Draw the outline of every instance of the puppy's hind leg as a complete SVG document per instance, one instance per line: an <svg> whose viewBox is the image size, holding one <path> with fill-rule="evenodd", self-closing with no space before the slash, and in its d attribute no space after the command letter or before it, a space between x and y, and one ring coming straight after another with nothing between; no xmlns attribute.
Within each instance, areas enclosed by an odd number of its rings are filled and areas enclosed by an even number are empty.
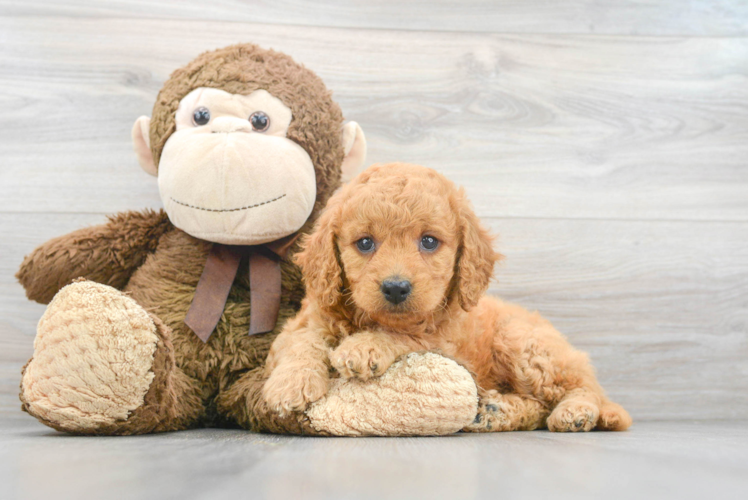
<svg viewBox="0 0 748 500"><path fill-rule="evenodd" d="M609 431L623 431L632 425L632 419L626 410L618 404L616 403L605 400L600 408L600 414L596 428L600 430Z"/></svg>
<svg viewBox="0 0 748 500"><path fill-rule="evenodd" d="M544 426L549 413L547 407L535 399L519 394L502 394L492 389L481 394L477 416L472 424L462 430L466 432L496 432L526 430L533 430Z"/></svg>
<svg viewBox="0 0 748 500"><path fill-rule="evenodd" d="M547 423L548 429L553 432L565 432L590 431L597 425L600 415L600 407L602 403L602 397L595 391L584 388L569 390L553 410L548 418Z"/></svg>

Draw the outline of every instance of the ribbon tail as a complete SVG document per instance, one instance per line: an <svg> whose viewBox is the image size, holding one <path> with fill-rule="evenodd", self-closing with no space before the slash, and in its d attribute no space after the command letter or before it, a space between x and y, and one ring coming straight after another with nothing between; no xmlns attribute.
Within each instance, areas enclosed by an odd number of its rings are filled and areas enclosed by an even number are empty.
<svg viewBox="0 0 748 500"><path fill-rule="evenodd" d="M258 251L250 253L249 261L250 297L251 304L249 336L274 330L278 317L281 297L281 269L280 260L272 256L266 255Z"/></svg>
<svg viewBox="0 0 748 500"><path fill-rule="evenodd" d="M215 329L223 313L226 302L241 261L242 254L226 245L218 244L213 244L197 286L192 302L185 318L185 323L203 342L207 342Z"/></svg>

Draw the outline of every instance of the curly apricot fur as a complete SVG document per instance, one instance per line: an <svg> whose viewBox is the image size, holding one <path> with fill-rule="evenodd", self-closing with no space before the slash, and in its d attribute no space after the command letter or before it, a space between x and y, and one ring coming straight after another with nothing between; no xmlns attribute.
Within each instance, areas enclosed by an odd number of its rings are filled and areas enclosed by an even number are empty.
<svg viewBox="0 0 748 500"><path fill-rule="evenodd" d="M296 258L303 271L307 294L298 317L288 323L271 348L266 369L270 379L264 390L265 399L281 409L291 408L311 398L298 392L311 371L318 377L330 374L365 379L380 375L396 357L413 351L434 350L456 359L471 370L480 389L481 401L475 422L464 430L474 432L528 430L546 426L552 431L626 430L632 421L624 409L606 398L586 354L574 349L549 322L536 313L485 295L499 255L493 250L492 239L471 208L463 191L432 169L397 163L372 166L331 198L314 231L302 245L303 249ZM401 304L390 304L380 289L384 279L408 280L412 291ZM372 252L360 252L355 243L363 237L371 238L376 245ZM426 250L418 244L424 234L440 240L435 250ZM272 383L277 376L283 383Z"/></svg>

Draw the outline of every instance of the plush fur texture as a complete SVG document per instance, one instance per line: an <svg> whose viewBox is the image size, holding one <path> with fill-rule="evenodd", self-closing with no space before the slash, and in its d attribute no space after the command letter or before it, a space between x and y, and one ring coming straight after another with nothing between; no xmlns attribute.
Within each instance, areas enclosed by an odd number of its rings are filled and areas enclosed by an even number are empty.
<svg viewBox="0 0 748 500"><path fill-rule="evenodd" d="M331 389L330 369L343 378L367 380L379 376L400 356L413 351L438 350L463 363L474 375L482 394L479 415L466 431L503 431L547 427L553 431L625 430L632 422L623 408L607 400L586 354L574 349L552 325L537 314L484 295L499 256L492 248L492 238L476 217L463 191L432 169L404 164L372 166L333 197L297 259L304 271L307 295L298 317L289 322L272 346L266 366L269 377L263 391L268 406L282 414L297 411L322 398ZM387 301L381 286L386 279L406 280L412 288L406 300L397 305ZM373 251L361 251L356 242L366 237L375 242ZM435 237L440 243L432 251L421 245L423 236Z"/></svg>
<svg viewBox="0 0 748 500"><path fill-rule="evenodd" d="M16 277L23 286L29 299L47 305L58 291L78 277L82 277L120 289L124 288L135 270L143 264L147 256L155 251L161 236L173 228L164 211L147 210L142 212L129 212L111 216L107 224L83 229L52 239L24 259Z"/></svg>
<svg viewBox="0 0 748 500"><path fill-rule="evenodd" d="M76 280L58 293L41 319L35 345L36 357L31 359L24 368L21 385L22 408L49 426L61 431L78 434L137 434L181 429L193 426L204 411L198 385L175 368L175 358L169 330L159 319L148 313L128 296L111 287L84 280Z"/></svg>
<svg viewBox="0 0 748 500"><path fill-rule="evenodd" d="M454 361L443 356L428 352L407 354L396 361L380 377L370 380L337 378L333 380L327 394L305 411L313 428L330 434L349 436L376 435L385 436L440 435L456 433L475 419L478 403L478 395L474 381L469 371Z"/></svg>
<svg viewBox="0 0 748 500"><path fill-rule="evenodd" d="M316 211L322 208L340 181L340 169L344 154L341 138L343 116L339 106L331 99L331 93L317 75L296 62L288 55L249 44L240 44L204 53L184 67L175 71L161 89L153 109L150 131L150 143L154 161L157 166L165 143L176 128L175 115L181 99L198 87L217 88L233 94L248 95L259 89L263 89L279 99L292 111L293 119L287 133L287 137L301 146L310 156L315 166L317 186Z"/></svg>
<svg viewBox="0 0 748 500"><path fill-rule="evenodd" d="M155 376L152 367L158 341L155 325L147 313L133 300L106 286L84 281L67 286L58 293L40 320L34 346L38 354L25 368L22 384L27 411L43 419L57 422L66 430L83 432L127 418L129 413L141 406ZM107 304L105 309L98 308L99 304Z"/></svg>
<svg viewBox="0 0 748 500"><path fill-rule="evenodd" d="M300 432L303 414L284 421L271 413L263 414L259 394L263 379L257 376L277 331L248 337L250 298L247 266L243 264L232 287L221 319L209 342L205 344L183 324L191 302L211 244L192 237L172 225L163 211L120 213L104 225L83 229L43 244L25 259L17 275L29 298L47 304L61 288L80 277L124 291L141 311L148 311L159 339L157 353L146 356L151 369L144 376L151 385L145 396L141 386L136 393L145 403L134 410L131 403L117 408L129 410L93 425L69 426L49 412L43 414L36 395L30 394L31 380L39 373L40 362L32 360L26 369L21 397L26 409L54 428L88 434L131 434L180 429L203 425L240 426L257 430ZM281 99L294 112L287 136L303 147L315 163L317 194L315 209L301 232L310 230L319 210L339 184L343 149L341 137L342 114L319 77L283 54L248 44L207 52L173 74L165 84L154 107L150 131L152 151L157 164L163 147L175 127L174 114L181 98L197 87L211 87L246 95L262 87ZM298 267L288 260L282 262L282 291L279 325L298 311L304 291ZM111 301L110 294L80 294L90 306L104 311ZM72 324L70 332L90 332L92 326L85 320ZM41 343L34 357L47 356L47 350ZM74 311L79 309L72 301L65 301ZM298 250L298 245L289 250L291 255ZM107 353L96 353L107 361ZM78 284L73 290L90 285Z"/></svg>

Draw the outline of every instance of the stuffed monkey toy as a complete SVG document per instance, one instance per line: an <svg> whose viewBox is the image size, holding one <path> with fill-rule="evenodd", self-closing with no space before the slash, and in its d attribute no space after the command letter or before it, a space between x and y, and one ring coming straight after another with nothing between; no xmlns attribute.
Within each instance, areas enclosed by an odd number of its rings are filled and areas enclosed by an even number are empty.
<svg viewBox="0 0 748 500"><path fill-rule="evenodd" d="M304 292L300 272L290 258L298 249L298 236L308 232L344 174L352 176L364 163L366 144L361 128L354 122L343 125L342 113L320 78L284 54L245 43L206 53L172 74L158 94L151 118L139 117L133 129L134 148L143 169L157 178L164 210L120 213L106 223L52 239L26 257L17 275L30 300L49 304L38 325L33 357L23 369L20 397L23 409L44 424L63 432L93 435L127 435L179 430L203 426L237 427L266 432L333 435L430 435L454 433L470 423L477 412L477 391L471 375L457 363L433 353L413 354L398 361L384 376L368 382L335 380L328 395L302 413L280 416L267 408L261 396L263 365L270 346L284 322L298 311Z"/></svg>

